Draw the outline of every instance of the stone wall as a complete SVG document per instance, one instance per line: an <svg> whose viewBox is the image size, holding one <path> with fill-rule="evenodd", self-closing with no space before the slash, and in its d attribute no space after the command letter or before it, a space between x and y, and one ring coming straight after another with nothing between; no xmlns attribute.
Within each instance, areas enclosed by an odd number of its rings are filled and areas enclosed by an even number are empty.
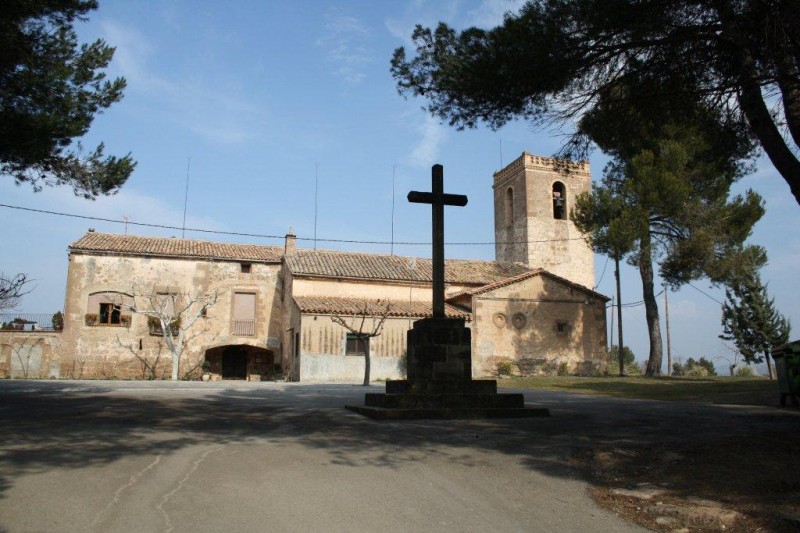
<svg viewBox="0 0 800 533"><path fill-rule="evenodd" d="M61 377L61 368L59 354L59 349L61 342L61 332L56 332L0 330L0 378L33 378L56 379Z"/></svg>
<svg viewBox="0 0 800 533"><path fill-rule="evenodd" d="M296 296L323 296L351 298L383 299L409 301L424 301L428 302L432 300L432 289L430 284L424 284L416 282L403 282L339 279L293 276L291 295ZM446 296L454 295L474 287L465 285L447 283L445 288Z"/></svg>
<svg viewBox="0 0 800 533"><path fill-rule="evenodd" d="M300 381L342 381L359 383L363 380L364 370L364 356L345 355L346 329L332 321L331 317L326 315L312 315L302 314L299 374ZM406 333L415 319L401 318L386 318L381 335L370 340L371 368L371 380L403 378L406 350ZM364 330L372 328L373 318L367 318Z"/></svg>
<svg viewBox="0 0 800 533"><path fill-rule="evenodd" d="M282 290L279 264L252 264L249 273L242 273L241 263L235 262L119 256L103 256L71 254L69 266L64 328L61 347L61 376L65 377L138 379L148 377L147 366L155 368L157 377L168 376L171 368L170 353L161 335L151 335L146 316L132 312L127 323L115 325L87 325L87 315L98 311L89 307L92 293L113 292L130 297L136 294L163 293L217 293L217 303L186 333L190 337L181 361L181 375L193 369L197 374L206 350L225 345L245 345L266 349L279 354L282 349ZM235 335L232 328L233 297L236 292L254 293L256 299L254 335Z"/></svg>
<svg viewBox="0 0 800 533"><path fill-rule="evenodd" d="M496 258L502 261L521 261L534 268L541 268L589 288L595 287L594 254L571 220L560 220L553 217L553 185L557 182L563 183L566 189L565 212L569 213L574 206L576 196L591 189L591 175L588 163L566 163L560 160L532 155L526 152L522 156L494 175L494 183ZM514 190L514 216L509 217L505 198L509 187ZM513 218L513 225L507 225L509 218ZM502 244L513 240L515 244Z"/></svg>
<svg viewBox="0 0 800 533"><path fill-rule="evenodd" d="M605 301L592 297L590 292L580 290L546 276L541 275L473 297L473 373L475 377L494 374L499 361L511 361L515 367L513 372L522 374L555 373L564 362L564 371L571 373L592 373L602 370L606 345Z"/></svg>

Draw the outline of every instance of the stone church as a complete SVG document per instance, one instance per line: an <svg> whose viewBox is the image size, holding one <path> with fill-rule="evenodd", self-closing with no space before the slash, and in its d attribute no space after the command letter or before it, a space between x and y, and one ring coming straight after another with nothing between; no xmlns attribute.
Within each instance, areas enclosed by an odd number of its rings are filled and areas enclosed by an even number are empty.
<svg viewBox="0 0 800 533"><path fill-rule="evenodd" d="M45 343L28 342L22 333L1 332L0 373L14 374L14 358L27 353L29 376L72 378L140 378L168 376L172 363L158 324L129 308L145 292L166 301L173 295L189 302L189 295L214 295L215 304L202 312L188 331L179 375L193 377L209 373L211 379L269 379L281 376L294 381L358 382L363 378L365 345L335 319L368 330L383 319L381 334L369 339L372 379L400 378L405 371L406 333L415 319L431 316L431 259L377 254L299 249L292 234L287 235L283 246L265 246L99 233L91 230L70 246L63 332L43 334ZM603 370L606 346L606 297L594 291L593 254L567 215L577 194L590 190L589 163L567 163L526 153L493 176L496 261L447 259L445 270L446 315L465 318L471 330L473 377L494 375L500 367L518 373L591 373Z"/></svg>

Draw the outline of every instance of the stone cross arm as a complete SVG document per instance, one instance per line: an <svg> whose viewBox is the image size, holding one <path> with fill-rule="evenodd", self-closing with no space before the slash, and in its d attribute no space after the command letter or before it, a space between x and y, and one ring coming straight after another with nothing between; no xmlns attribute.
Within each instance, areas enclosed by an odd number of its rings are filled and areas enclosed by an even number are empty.
<svg viewBox="0 0 800 533"><path fill-rule="evenodd" d="M434 318L444 318L444 216L444 205L464 207L468 201L467 195L445 194L443 190L443 167L435 164L432 168L432 192L410 191L407 197L409 202L432 204L432 270L433 314Z"/></svg>
<svg viewBox="0 0 800 533"><path fill-rule="evenodd" d="M408 193L407 199L410 203L421 203L434 204L438 203L435 193L412 191ZM442 205L456 206L462 207L467 205L468 201L468 197L464 195L442 193L440 196Z"/></svg>

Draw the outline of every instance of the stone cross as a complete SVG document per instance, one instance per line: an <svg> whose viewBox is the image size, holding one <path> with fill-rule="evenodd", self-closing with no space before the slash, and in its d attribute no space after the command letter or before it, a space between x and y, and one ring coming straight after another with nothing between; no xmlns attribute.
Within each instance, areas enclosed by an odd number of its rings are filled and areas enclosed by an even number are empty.
<svg viewBox="0 0 800 533"><path fill-rule="evenodd" d="M432 205L432 236L433 248L432 257L433 297L433 318L445 318L444 288L445 274L444 251L444 205L463 206L467 205L468 199L466 195L447 194L443 193L443 166L438 164L432 167L432 192L424 192L410 191L407 197L409 202L416 203L426 203Z"/></svg>

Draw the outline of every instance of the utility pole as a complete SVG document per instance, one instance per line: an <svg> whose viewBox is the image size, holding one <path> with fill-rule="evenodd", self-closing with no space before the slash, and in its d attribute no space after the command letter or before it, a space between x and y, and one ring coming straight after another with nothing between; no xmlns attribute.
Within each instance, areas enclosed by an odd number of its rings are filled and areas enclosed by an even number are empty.
<svg viewBox="0 0 800 533"><path fill-rule="evenodd" d="M671 376L672 372L671 344L670 337L670 325L669 318L668 295L668 287L664 284L665 315L666 321L666 329L667 351L667 376Z"/></svg>
<svg viewBox="0 0 800 533"><path fill-rule="evenodd" d="M621 286L619 264L619 257L615 256L615 271L617 295L618 331L618 336L619 340L618 349L619 373L621 377L625 377L624 365L623 346L624 348L623 338L622 315L622 309L621 305L622 301L621 296Z"/></svg>
<svg viewBox="0 0 800 533"><path fill-rule="evenodd" d="M610 338L610 343L608 347L609 361L609 365L611 362L611 350L614 344L613 339L614 341L614 324L615 298L612 294L611 313Z"/></svg>

